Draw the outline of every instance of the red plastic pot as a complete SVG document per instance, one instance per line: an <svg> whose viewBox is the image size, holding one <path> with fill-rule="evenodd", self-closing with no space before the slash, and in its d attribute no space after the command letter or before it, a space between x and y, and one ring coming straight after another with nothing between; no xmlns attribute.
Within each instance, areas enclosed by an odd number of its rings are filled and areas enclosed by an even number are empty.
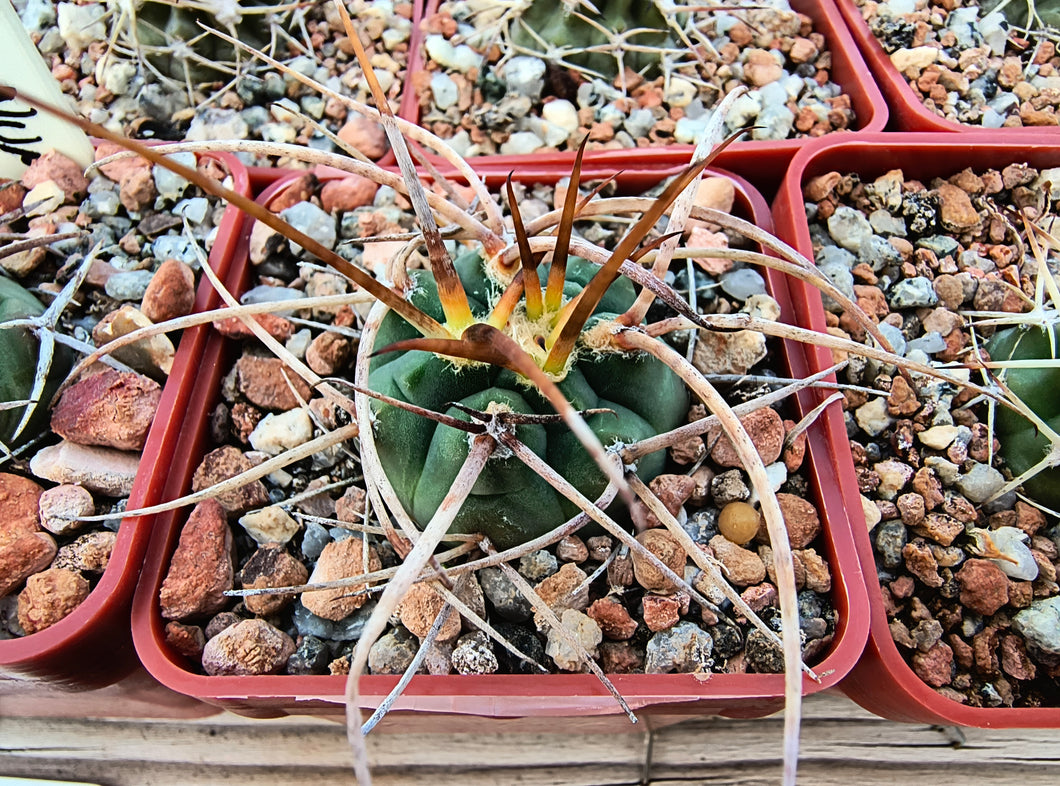
<svg viewBox="0 0 1060 786"><path fill-rule="evenodd" d="M888 105L873 79L833 0L789 0L792 9L812 19L815 31L821 33L832 56L831 78L850 96L856 115L855 133L883 131L888 119ZM763 193L771 193L779 183L789 161L796 152L812 140L800 139L748 141L735 143L728 149L746 153L753 162L749 168L738 171ZM586 154L586 167L600 166L602 171L609 171L608 164L635 151L637 166L667 168L687 162L692 148L689 144L621 151L591 151ZM525 156L492 155L473 159L480 171L487 168L505 172L530 162L543 168L557 166L570 168L574 156L572 152L544 152ZM411 43L412 73L422 70L422 48L423 32L418 24ZM403 117L414 122L419 121L419 97L414 95L408 108L403 101ZM423 19L438 11L439 0L428 0ZM431 154L430 159L438 164L438 159Z"/></svg>
<svg viewBox="0 0 1060 786"><path fill-rule="evenodd" d="M968 167L1000 169L1016 161L1038 167L1060 167L1060 149L1053 139L1042 135L1021 137L1017 144L1011 141L1006 132L942 137L929 133L875 134L847 141L823 141L802 151L795 157L772 209L778 235L811 259L812 247L802 193L804 183L826 172L857 173L864 182L899 167L906 176L928 182L935 177L948 177ZM839 684L842 691L867 710L891 720L979 727L1060 727L1060 704L1053 708L973 708L940 695L920 680L898 651L889 630L869 535L864 519L849 443L845 438L831 440L832 481L839 505L833 513L848 516L867 584L871 616L870 638L865 652L848 677ZM799 281L790 285L801 324L821 332L825 331L825 316L819 293ZM846 435L841 408L837 404L827 407L822 427L837 435ZM809 353L814 370L833 365L828 350L813 348Z"/></svg>
<svg viewBox="0 0 1060 786"><path fill-rule="evenodd" d="M571 718L579 730L625 732L631 725L604 687L592 675L414 676L385 722L404 730L437 727L437 716L447 716L447 729L497 731L498 719L508 719L522 730L555 730L558 717ZM133 636L140 659L155 678L173 690L240 714L261 717L307 714L341 717L344 713L344 676L290 676L210 677L188 671L187 661L167 647L158 600L161 585L187 513L187 509L154 517L154 534L133 605ZM635 711L656 726L691 715L718 714L734 717L760 717L782 709L784 675L719 674L702 681L691 675L639 675L613 675L614 684ZM825 512L825 544L833 575L832 601L840 618L830 651L816 668L823 681L803 683L808 693L835 685L854 665L867 637L867 597L846 519L834 523ZM236 350L215 334L208 343L176 451L196 461L207 451L209 416L220 396L220 383ZM825 444L811 438L810 457L806 463L820 511L837 510ZM738 211L767 229L772 226L765 201L745 182L736 177ZM395 686L398 676L363 676L360 686L363 707L374 707ZM627 171L619 179L619 188L632 193L659 182L662 172ZM793 313L784 278L769 271L769 283L787 318ZM250 271L242 252L228 280L234 292L247 285ZM188 491L187 479L171 478L163 494L172 499ZM790 356L791 374L806 374L806 359L798 347ZM536 173L535 182L556 182L569 172ZM258 199L265 203L280 182Z"/></svg>
<svg viewBox="0 0 1060 786"><path fill-rule="evenodd" d="M129 609L151 533L151 520L145 517L131 517L122 521L107 569L87 599L71 614L45 630L20 638L0 641L0 674L21 679L44 680L69 689L90 689L109 685L132 671L137 663L129 628ZM196 327L183 332L172 371L164 387L158 412L174 413L154 420L145 445L139 471L128 501L128 509L141 508L158 502L169 476L194 469L174 448L194 385L195 370L199 368L207 334L206 327ZM243 222L243 214L231 207L226 210L208 259L220 276L227 275ZM209 154L211 158L220 159L232 174L235 190L249 194L249 181L246 169L235 157L224 154ZM220 299L206 280L198 288L195 311L216 308Z"/></svg>
<svg viewBox="0 0 1060 786"><path fill-rule="evenodd" d="M899 72L862 16L860 8L855 0L835 0L852 37L858 47L889 107L891 128L900 131L982 132L989 131L979 126L967 125L944 118L926 107L920 97L910 86L907 79ZM1003 128L1000 133L1039 135L1046 132L1044 128L1036 127Z"/></svg>

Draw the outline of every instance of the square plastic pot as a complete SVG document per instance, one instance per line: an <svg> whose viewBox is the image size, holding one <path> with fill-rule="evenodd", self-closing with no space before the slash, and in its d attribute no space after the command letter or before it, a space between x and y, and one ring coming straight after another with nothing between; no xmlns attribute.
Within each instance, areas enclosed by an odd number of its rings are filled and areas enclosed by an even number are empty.
<svg viewBox="0 0 1060 786"><path fill-rule="evenodd" d="M834 0L872 76L885 98L890 111L890 128L900 131L915 132L923 131L984 133L990 131L980 126L962 124L943 117L927 108L902 74L894 65L863 17L856 0ZM999 132L1009 135L1040 135L1048 132L1040 127L999 128Z"/></svg>
<svg viewBox="0 0 1060 786"><path fill-rule="evenodd" d="M414 676L382 725L405 730L438 728L439 716L445 716L445 728L468 731L555 730L563 718L580 731L625 732L635 729L597 678L587 674L552 675ZM184 509L154 517L153 536L133 606L133 634L140 660L152 675L170 689L240 714L261 717L303 714L343 717L345 676L205 676L188 670L187 662L166 645L158 593L188 511ZM616 688L649 726L659 726L693 715L717 714L735 717L761 717L783 709L784 676L779 674L716 674L704 681L689 674L611 675ZM828 454L836 449L811 436L808 459L805 464L824 523L824 547L833 573L832 601L839 618L833 643L816 668L822 682L804 681L808 694L833 686L854 666L867 638L867 598L847 519L831 520L827 511L837 509ZM215 333L206 346L177 450L195 463L208 451L210 413L220 398L220 381L230 366L236 349ZM744 181L733 176L737 191L736 212L769 230L771 223L766 202ZM360 688L362 707L374 708L398 681L398 676L362 676ZM635 171L631 165L617 181L622 192L635 193L656 184L665 174L658 171ZM245 257L248 227L228 284L235 293L247 286L250 272ZM768 271L768 283L787 320L793 313L784 277ZM792 375L806 374L806 359L799 348L787 355ZM163 492L168 499L188 492L188 481L171 477ZM570 173L564 169L535 173L530 182L554 183ZM284 183L279 181L258 199L263 203ZM486 178L495 189L504 179L499 173ZM518 170L515 177L525 182L528 178Z"/></svg>
<svg viewBox="0 0 1060 786"><path fill-rule="evenodd" d="M864 654L849 675L840 684L840 689L865 709L890 720L978 727L1060 727L1060 696L1053 708L974 708L942 696L924 683L904 660L890 634L868 529L863 515L856 475L840 406L834 403L826 409L821 425L837 437L831 440L832 481L838 505L832 512L837 517L847 516L867 583L871 619L869 641ZM876 134L846 141L824 141L797 154L772 208L777 234L811 260L813 252L801 189L807 181L826 172L857 173L865 183L897 167L908 177L928 182L934 177L948 177L968 167L1000 169L1016 161L1038 167L1060 167L1060 149L1051 138L1026 136L1015 142L1006 132L942 136L928 133ZM791 294L802 325L823 333L825 329L825 315L818 292L799 282L791 282ZM831 353L824 349L809 350L813 370L832 366Z"/></svg>
<svg viewBox="0 0 1060 786"><path fill-rule="evenodd" d="M831 77L850 97L856 116L855 133L882 131L888 122L888 104L873 79L855 41L851 36L834 0L789 0L792 9L812 19L815 31L823 35L832 57ZM736 142L728 149L753 154L754 164L748 169L741 169L739 173L762 192L771 194L779 183L792 156L813 139L757 140ZM692 149L691 145L671 145L630 150L588 151L585 165L606 167L612 162L635 153L638 166L667 168L686 163ZM566 166L569 171L574 152L542 152L526 156L494 155L473 158L476 168L507 172L528 162L543 166ZM416 24L411 44L412 74L422 70L423 26ZM419 121L419 98L410 84L406 92L413 94L410 101L402 103L402 117L413 122ZM428 0L421 18L426 18L437 11L441 0ZM429 158L442 169L447 165L431 153ZM834 134L845 135L850 132L841 131Z"/></svg>
<svg viewBox="0 0 1060 786"><path fill-rule="evenodd" d="M151 533L151 520L146 517L133 517L122 520L108 566L91 594L71 614L43 631L19 638L0 641L0 674L14 678L45 681L73 690L93 689L109 685L131 672L138 664L132 642L129 622L130 606ZM172 370L163 390L158 410L171 415L155 418L146 440L138 473L127 504L129 511L159 502L168 477L184 472L185 458L174 450L194 386L195 372L199 367L208 334L204 326L183 331ZM243 224L243 214L231 207L225 210L209 259L212 268L222 276L227 275ZM232 176L234 190L248 195L250 187L246 168L232 155L207 154L222 161ZM194 308L197 312L218 307L219 299L207 280L199 285Z"/></svg>

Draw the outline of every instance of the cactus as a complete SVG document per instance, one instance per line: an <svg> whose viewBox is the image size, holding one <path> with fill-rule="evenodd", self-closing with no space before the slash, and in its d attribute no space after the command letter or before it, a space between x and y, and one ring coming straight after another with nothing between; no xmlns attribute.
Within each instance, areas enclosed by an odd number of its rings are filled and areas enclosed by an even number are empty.
<svg viewBox="0 0 1060 786"><path fill-rule="evenodd" d="M1055 359L1060 338L1060 326L1048 327L1037 326L1029 328L1015 327L998 331L986 345L992 361L1042 361L1041 366L1008 368L1002 378L1012 394L1037 415L1053 432L1060 433L1060 398L1055 394L1060 387L1060 368L1047 362ZM1031 470L1056 449L1056 445L1047 432L1022 414L1008 407L997 407L995 414L995 434L1000 442L1001 454L1015 477ZM1060 465L1042 469L1023 480L1025 493L1054 510L1060 510Z"/></svg>
<svg viewBox="0 0 1060 786"><path fill-rule="evenodd" d="M21 325L7 326L3 324L41 316L46 308L28 291L11 279L0 277L0 401L16 405L0 410L0 442L10 450L27 441L41 430L48 411L43 407L16 404L33 399L34 384L38 365L39 342L28 327ZM40 401L49 401L69 366L69 357L61 351L51 365ZM22 425L26 410L26 406L33 406L32 414L26 424Z"/></svg>
<svg viewBox="0 0 1060 786"><path fill-rule="evenodd" d="M632 354L585 350L567 370L558 387L578 410L605 409L588 417L589 426L602 444L629 443L672 429L684 419L689 404L683 383L658 360ZM372 389L433 410L453 401L480 411L499 406L521 413L550 414L553 408L543 396L510 370L463 367L420 350L379 355L373 361L370 382ZM376 406L377 444L382 465L404 506L421 525L425 525L437 510L470 450L465 433L380 402ZM577 509L519 461L507 456L493 458L479 479L449 531L463 533L484 533L501 548L509 548L552 530L574 514ZM600 496L607 480L564 424L521 424L516 435L591 500ZM480 253L470 252L454 262L465 289L494 301L501 288L487 278ZM593 313L596 319L614 319L634 303L635 293L629 281L619 279ZM430 272L414 272L414 304L436 319L443 318L435 281ZM375 342L379 348L413 336L412 328L392 311L384 319ZM596 267L572 256L568 263L564 294L574 298L592 276ZM652 453L639 462L638 475L648 482L663 470L664 454ZM471 298L472 313L483 318L488 310L484 301ZM467 420L468 414L451 407L446 415ZM523 341L534 341L535 336L527 331ZM548 267L542 267L539 276L547 279Z"/></svg>
<svg viewBox="0 0 1060 786"><path fill-rule="evenodd" d="M643 47L659 48L668 45L667 22L651 0L612 0L598 4L601 11L595 12L589 7L578 8L580 3L564 1L561 14L554 0L534 0L522 12L512 26L512 44L530 49L538 49L541 40L552 46L575 52L564 59L597 72L611 79L617 77L619 61L614 54L623 40L632 47L622 53L622 63L635 71L649 69L649 76L658 71L659 59L655 52L644 51Z"/></svg>

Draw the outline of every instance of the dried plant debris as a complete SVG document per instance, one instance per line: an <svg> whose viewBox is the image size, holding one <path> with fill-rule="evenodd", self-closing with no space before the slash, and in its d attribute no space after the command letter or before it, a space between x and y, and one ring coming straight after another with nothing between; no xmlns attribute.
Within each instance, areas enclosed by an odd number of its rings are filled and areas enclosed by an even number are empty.
<svg viewBox="0 0 1060 786"><path fill-rule="evenodd" d="M855 126L850 98L831 79L828 43L807 16L791 10L787 3L726 2L688 8L652 2L603 4L601 12L587 2L523 2L500 5L484 2L442 2L425 19L421 53L425 67L412 75L412 84L420 100L420 124L450 141L462 155L515 154L575 148L586 135L591 148L626 148L696 142L721 98L741 83L750 89L726 114L729 131L753 124L751 139L780 139L815 136Z"/></svg>
<svg viewBox="0 0 1060 786"><path fill-rule="evenodd" d="M1016 161L1001 170L966 170L927 183L908 179L898 169L871 180L834 172L810 181L805 189L818 265L873 314L898 351L910 360L928 360L985 385L991 397L914 375L911 384L887 365L853 359L845 372L847 381L888 392L886 400L846 391L846 419L892 636L918 676L945 696L972 706L1055 706L1060 672L1060 591L1056 579L1060 539L1055 492L1055 434L1050 401L1042 402L1041 390L1021 385L1028 375L1040 383L1055 371L1055 350L1031 351L1036 335L1051 336L1057 322L1056 169L1039 170ZM838 307L829 314L830 331L862 338Z"/></svg>
<svg viewBox="0 0 1060 786"><path fill-rule="evenodd" d="M192 247L213 242L225 204L205 196L195 186L143 161L127 160L85 176L74 162L52 152L37 159L21 179L0 187L6 247L0 260L0 358L3 380L0 416L0 493L6 501L4 521L0 522L0 639L41 631L69 614L88 595L108 565L120 518L131 490L144 445L174 358L180 330L122 344L124 334L157 324L168 325L193 311L199 262ZM117 339L101 360L76 378L66 378L76 361ZM231 182L230 174L216 158L200 161L202 175ZM182 154L194 166L195 155Z"/></svg>
<svg viewBox="0 0 1060 786"><path fill-rule="evenodd" d="M953 2L901 0L874 3L858 0L864 17L894 65L928 109L953 122L988 128L1032 126L1055 126L1060 124L1060 60L1055 49L1060 38L1056 3L1051 0L968 0L956 8Z"/></svg>

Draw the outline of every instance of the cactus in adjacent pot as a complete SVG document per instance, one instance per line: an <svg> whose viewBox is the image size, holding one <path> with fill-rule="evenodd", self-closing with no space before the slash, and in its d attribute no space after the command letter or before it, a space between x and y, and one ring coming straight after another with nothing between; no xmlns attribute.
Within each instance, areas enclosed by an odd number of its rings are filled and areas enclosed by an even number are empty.
<svg viewBox="0 0 1060 786"><path fill-rule="evenodd" d="M543 40L547 45L573 52L564 59L590 69L612 79L618 75L618 61L613 53L621 46L629 47L623 52L623 64L637 72L647 68L651 74L658 71L659 61L658 54L644 49L667 46L669 39L667 22L652 0L612 0L599 3L596 10L591 5L569 0L559 4L552 0L533 0L519 14L512 27L512 44L530 49L537 49Z"/></svg>
<svg viewBox="0 0 1060 786"><path fill-rule="evenodd" d="M3 324L40 316L46 308L28 291L10 278L0 277L0 402L10 406L0 409L0 443L12 450L38 433L47 414L46 407L36 407L27 423L20 429L27 407L34 404L18 404L33 398L34 383L38 365L39 342L27 326L7 326ZM51 398L69 365L66 353L60 351L60 357L53 361L40 400L45 402Z"/></svg>
<svg viewBox="0 0 1060 786"><path fill-rule="evenodd" d="M1035 413L1052 432L1060 433L1060 368L1054 363L1060 343L1060 326L1015 327L999 330L986 345L992 361L1041 361L1041 365L1010 368L1004 371L1003 379L1012 394ZM1023 475L1058 449L1047 432L1022 414L1008 407L997 407L995 414L995 433L1001 445L1001 454L1015 477ZM1028 495L1054 510L1060 510L1060 465L1041 469L1023 481L1023 488Z"/></svg>

